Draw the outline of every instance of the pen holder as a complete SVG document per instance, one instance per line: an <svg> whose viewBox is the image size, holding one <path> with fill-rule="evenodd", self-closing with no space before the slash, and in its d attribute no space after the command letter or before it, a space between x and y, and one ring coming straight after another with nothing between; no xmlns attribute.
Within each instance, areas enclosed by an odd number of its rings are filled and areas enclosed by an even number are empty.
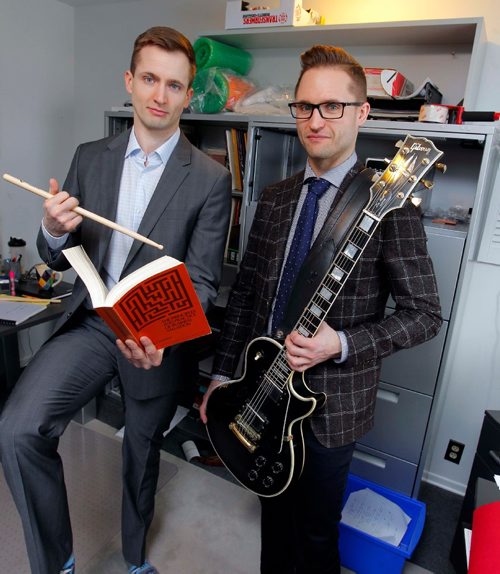
<svg viewBox="0 0 500 574"><path fill-rule="evenodd" d="M8 260L7 264L7 270L10 275L10 271L14 271L14 275L15 281L19 281L21 274L21 262L18 260L14 261L12 260Z"/></svg>
<svg viewBox="0 0 500 574"><path fill-rule="evenodd" d="M23 266L25 259L25 255L26 243L24 239L14 237L10 237L8 244L9 250L9 257L11 262L17 264L15 269L11 268L14 270L16 275L16 279L19 279L19 276L24 272Z"/></svg>
<svg viewBox="0 0 500 574"><path fill-rule="evenodd" d="M63 277L63 273L50 269L47 265L43 264L35 265L35 270L39 287L44 290L49 290L57 285L62 281Z"/></svg>

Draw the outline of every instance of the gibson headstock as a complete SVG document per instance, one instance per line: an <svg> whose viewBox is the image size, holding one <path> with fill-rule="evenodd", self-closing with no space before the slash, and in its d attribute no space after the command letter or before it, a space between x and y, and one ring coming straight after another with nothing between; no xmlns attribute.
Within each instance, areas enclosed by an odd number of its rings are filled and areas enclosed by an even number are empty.
<svg viewBox="0 0 500 574"><path fill-rule="evenodd" d="M444 153L436 148L433 142L426 138L407 135L404 141L397 144L399 150L382 173L370 188L371 199L365 211L369 212L375 219L380 220L389 212L402 207L420 181ZM436 168L444 172L447 167L443 164L436 164ZM424 187L429 188L433 186L429 180L423 180Z"/></svg>

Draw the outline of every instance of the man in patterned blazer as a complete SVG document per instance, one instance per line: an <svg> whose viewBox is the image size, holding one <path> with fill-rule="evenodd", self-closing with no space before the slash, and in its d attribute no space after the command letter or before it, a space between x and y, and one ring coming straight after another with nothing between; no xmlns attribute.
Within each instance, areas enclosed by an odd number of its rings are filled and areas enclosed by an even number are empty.
<svg viewBox="0 0 500 574"><path fill-rule="evenodd" d="M425 234L418 209L409 203L389 213L382 221L315 336L310 338L296 332L284 333L287 360L293 371L305 372L305 381L312 391L325 393L327 402L304 421L305 467L299 480L277 497L262 498L261 574L339 574L338 531L342 501L355 442L372 428L381 360L392 353L424 342L437 334L442 321L433 267L427 251ZM309 178L323 178L327 183L318 204L312 240L324 241L324 225L329 213L341 199L347 187L362 167L357 160L355 148L359 128L367 118L369 110L364 69L342 49L329 46L314 46L301 56L302 69L295 91L295 102L290 105L300 140L307 153L305 171L263 190L256 212L238 277L232 291L213 369L213 377L207 397L220 382L233 378L241 353L251 339L265 334L280 339L274 315L282 312L281 289L289 280L289 254L294 251L293 239L306 198ZM396 312L388 317L384 312L389 294L396 302ZM206 397L201 413L206 422Z"/></svg>
<svg viewBox="0 0 500 574"><path fill-rule="evenodd" d="M151 238L165 247L165 253L185 262L204 310L215 300L222 269L222 261L231 203L230 174L225 168L192 146L180 131L179 122L182 111L189 104L195 70L194 50L186 37L171 28L154 27L140 35L135 42L130 68L125 74L125 86L131 97L134 110L134 128L119 135L78 146L62 192L54 179L49 183L53 197L45 201L43 224L38 240L39 252L51 268L63 270L70 266L60 250L81 243L108 287L141 266L163 255L159 250L77 215L72 209L78 204ZM105 388L106 383L118 375L122 386L125 406L125 429L123 450L122 547L126 562L122 571L137 574L152 574L158 572L145 558L146 536L153 517L161 443L176 407L176 391L184 381L185 345L158 351L147 337L141 338L142 348L131 341L122 344L89 305L87 289L77 278L67 313L56 326L56 333L39 351L18 381L0 419L0 444L3 469L22 519L32 574L74 573L72 535L61 461L57 452L58 439L75 413Z"/></svg>

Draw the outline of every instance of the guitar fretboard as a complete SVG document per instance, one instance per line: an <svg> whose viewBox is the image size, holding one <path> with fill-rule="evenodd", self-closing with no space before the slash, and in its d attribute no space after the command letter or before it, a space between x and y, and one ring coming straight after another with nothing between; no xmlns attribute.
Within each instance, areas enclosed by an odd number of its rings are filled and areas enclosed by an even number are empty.
<svg viewBox="0 0 500 574"><path fill-rule="evenodd" d="M333 262L307 306L294 327L299 333L306 337L313 337L324 320L360 257L378 225L379 221L369 214L367 206L343 243ZM280 389L285 386L292 372L286 358L286 350L284 347L278 354L265 376L270 383Z"/></svg>

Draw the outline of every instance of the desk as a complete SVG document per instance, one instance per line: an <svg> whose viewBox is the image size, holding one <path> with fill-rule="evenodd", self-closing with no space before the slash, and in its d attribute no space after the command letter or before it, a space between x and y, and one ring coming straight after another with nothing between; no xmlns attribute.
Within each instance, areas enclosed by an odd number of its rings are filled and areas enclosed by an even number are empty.
<svg viewBox="0 0 500 574"><path fill-rule="evenodd" d="M54 303L47 305L46 309L27 320L15 326L0 325L0 400L5 399L12 389L20 375L21 371L18 342L18 336L19 331L47 322L57 319L66 312L67 304L68 299L62 299L60 303Z"/></svg>

